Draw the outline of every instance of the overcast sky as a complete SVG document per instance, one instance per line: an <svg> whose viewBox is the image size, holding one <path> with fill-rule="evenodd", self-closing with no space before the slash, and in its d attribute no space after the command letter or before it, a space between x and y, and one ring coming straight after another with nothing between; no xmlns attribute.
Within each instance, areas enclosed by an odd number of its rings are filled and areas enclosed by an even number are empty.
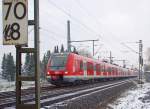
<svg viewBox="0 0 150 109"><path fill-rule="evenodd" d="M53 50L54 46L57 45L64 44L66 48L67 28L66 30L67 20L70 20L71 24L71 40L82 40L99 39L99 41L95 43L95 50L96 56L100 55L101 58L105 58L109 56L109 52L111 49L113 56L117 59L124 59L129 60L129 64L136 64L137 62L138 55L133 52L121 44L123 42L130 47L136 51L138 51L138 43L126 43L129 42L136 42L143 39L144 48L144 52L148 46L150 48L150 8L149 3L150 5L150 0L40 0L40 34L41 58L47 49ZM0 41L1 39L0 46L1 51L0 56L7 52L11 52L15 53L14 46L2 46L2 19L0 19L0 30L1 34ZM92 42L84 43L71 43L79 49L88 49L92 53ZM33 4L31 0L29 0L29 19L33 19ZM32 45L33 41L32 26L29 29L29 45ZM2 15L2 7L0 3L0 15Z"/></svg>

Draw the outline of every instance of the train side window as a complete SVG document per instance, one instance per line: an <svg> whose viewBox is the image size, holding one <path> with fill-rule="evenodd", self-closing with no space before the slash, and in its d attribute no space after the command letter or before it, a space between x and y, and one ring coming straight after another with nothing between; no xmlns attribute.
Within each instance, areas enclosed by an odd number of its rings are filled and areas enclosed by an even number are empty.
<svg viewBox="0 0 150 109"><path fill-rule="evenodd" d="M83 64L83 69L86 70L87 70L87 63L85 61Z"/></svg>
<svg viewBox="0 0 150 109"><path fill-rule="evenodd" d="M104 72L104 68L102 63L101 67L101 71Z"/></svg>
<svg viewBox="0 0 150 109"><path fill-rule="evenodd" d="M96 64L94 64L94 71L96 71Z"/></svg>
<svg viewBox="0 0 150 109"><path fill-rule="evenodd" d="M102 67L102 72L105 72L105 64L103 64Z"/></svg>
<svg viewBox="0 0 150 109"><path fill-rule="evenodd" d="M96 64L96 71L99 72L100 72L100 64Z"/></svg>
<svg viewBox="0 0 150 109"><path fill-rule="evenodd" d="M90 62L89 64L89 69L92 70L93 70L93 66Z"/></svg>
<svg viewBox="0 0 150 109"><path fill-rule="evenodd" d="M109 67L105 67L105 71L108 72L109 72Z"/></svg>
<svg viewBox="0 0 150 109"><path fill-rule="evenodd" d="M116 73L118 73L118 69L116 67Z"/></svg>
<svg viewBox="0 0 150 109"><path fill-rule="evenodd" d="M112 66L112 73L114 73L114 68Z"/></svg>
<svg viewBox="0 0 150 109"><path fill-rule="evenodd" d="M111 74L112 70L110 66L110 71L109 71Z"/></svg>
<svg viewBox="0 0 150 109"><path fill-rule="evenodd" d="M111 73L111 67L108 67L108 71L107 72Z"/></svg>
<svg viewBox="0 0 150 109"><path fill-rule="evenodd" d="M104 68L106 73L108 70L108 68L105 66Z"/></svg>
<svg viewBox="0 0 150 109"><path fill-rule="evenodd" d="M102 65L100 63L99 71L102 72Z"/></svg>
<svg viewBox="0 0 150 109"><path fill-rule="evenodd" d="M90 70L90 65L89 64L91 63L87 62L87 70Z"/></svg>
<svg viewBox="0 0 150 109"><path fill-rule="evenodd" d="M80 70L83 70L83 61L80 61Z"/></svg>
<svg viewBox="0 0 150 109"><path fill-rule="evenodd" d="M87 63L87 69L89 70L93 70L93 64L88 62Z"/></svg>
<svg viewBox="0 0 150 109"><path fill-rule="evenodd" d="M94 66L91 62L90 68L91 66L91 68L89 69L94 70Z"/></svg>

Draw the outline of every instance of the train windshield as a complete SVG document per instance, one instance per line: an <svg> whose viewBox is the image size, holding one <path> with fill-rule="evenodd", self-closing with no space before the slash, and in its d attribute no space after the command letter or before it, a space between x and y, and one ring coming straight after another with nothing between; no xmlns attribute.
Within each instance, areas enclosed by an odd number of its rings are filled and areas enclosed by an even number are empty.
<svg viewBox="0 0 150 109"><path fill-rule="evenodd" d="M58 54L56 55L52 55L51 60L51 67L50 65L51 70L60 70L65 69L65 67L67 59L67 54Z"/></svg>

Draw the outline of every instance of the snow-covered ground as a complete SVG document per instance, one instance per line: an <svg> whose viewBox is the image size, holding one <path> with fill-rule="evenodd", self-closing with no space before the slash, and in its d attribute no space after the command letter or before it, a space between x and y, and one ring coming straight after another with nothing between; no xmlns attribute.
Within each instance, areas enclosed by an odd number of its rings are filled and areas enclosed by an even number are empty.
<svg viewBox="0 0 150 109"><path fill-rule="evenodd" d="M10 91L14 91L16 87L15 85L15 81L13 82L9 82L6 80L0 78L0 92ZM23 81L22 84L22 89L27 89L31 87L34 87L35 83L36 82L30 81L29 82L25 81L27 82ZM45 80L40 80L40 85L42 86L46 86L51 84L49 83Z"/></svg>
<svg viewBox="0 0 150 109"><path fill-rule="evenodd" d="M9 82L5 80L1 79L0 80L0 92L10 91L14 91L15 89L15 82ZM23 82L23 84L21 85L23 85L22 89L26 89L30 87L33 87L34 85L33 86L34 82Z"/></svg>
<svg viewBox="0 0 150 109"><path fill-rule="evenodd" d="M141 88L141 85L137 85L137 88L124 93L118 100L113 103L108 105L108 109L150 109L150 83L144 83Z"/></svg>

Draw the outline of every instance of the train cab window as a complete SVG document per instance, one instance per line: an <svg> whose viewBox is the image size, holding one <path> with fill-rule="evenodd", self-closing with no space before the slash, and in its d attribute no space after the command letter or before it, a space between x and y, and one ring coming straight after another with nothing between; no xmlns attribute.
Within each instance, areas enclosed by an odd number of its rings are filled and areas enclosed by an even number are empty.
<svg viewBox="0 0 150 109"><path fill-rule="evenodd" d="M63 55L52 55L51 58L50 68L53 70L57 70L64 69L66 64L67 59L67 55L65 54L61 54Z"/></svg>

